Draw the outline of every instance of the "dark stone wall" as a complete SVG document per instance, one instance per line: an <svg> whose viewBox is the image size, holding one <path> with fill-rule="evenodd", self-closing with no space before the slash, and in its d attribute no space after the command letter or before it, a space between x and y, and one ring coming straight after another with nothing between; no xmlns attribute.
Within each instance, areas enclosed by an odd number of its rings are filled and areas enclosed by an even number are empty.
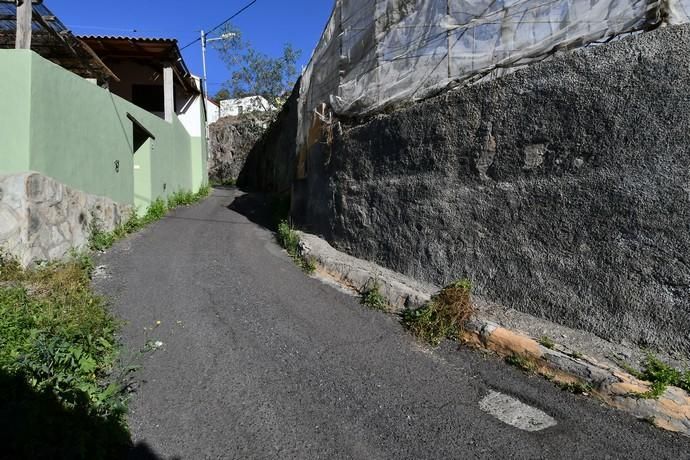
<svg viewBox="0 0 690 460"><path fill-rule="evenodd" d="M272 120L273 113L269 112L256 112L241 115L237 117L231 116L222 118L209 126L209 160L208 168L210 181L221 182L237 179L251 150L262 135Z"/></svg>
<svg viewBox="0 0 690 460"><path fill-rule="evenodd" d="M304 227L327 238L335 247L414 277L442 285L459 278L471 278L478 294L510 307L572 327L591 331L603 337L690 356L690 27L678 25L604 45L567 53L495 81L461 89L346 129L331 148L321 144L311 153L308 182L295 185L300 192L299 216ZM269 188L281 188L275 170L295 165L279 148L283 131L266 140L275 150L264 153L262 166L253 169L256 179L268 181Z"/></svg>
<svg viewBox="0 0 690 460"><path fill-rule="evenodd" d="M300 81L298 81L291 95L272 124L250 151L246 161L237 181L239 187L248 191L257 191L281 194L289 193L291 189L296 167L296 143L298 120L298 100L300 88Z"/></svg>

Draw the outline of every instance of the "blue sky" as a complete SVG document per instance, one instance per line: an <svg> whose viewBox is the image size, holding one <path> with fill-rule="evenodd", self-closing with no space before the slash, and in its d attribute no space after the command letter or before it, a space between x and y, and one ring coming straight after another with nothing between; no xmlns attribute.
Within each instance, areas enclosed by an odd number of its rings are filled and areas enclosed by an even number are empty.
<svg viewBox="0 0 690 460"><path fill-rule="evenodd" d="M225 19L247 4L251 0L207 0L203 2L176 0L128 0L88 2L69 0L45 0L45 5L77 34L139 36L177 38L181 47L199 37L199 31L203 28L207 30ZM285 42L290 42L303 51L300 65L306 64L325 26L333 5L333 0L259 0L252 7L232 21L257 50L273 56L279 55ZM229 77L229 72L213 49L209 49L208 58L209 92L212 96ZM201 76L202 70L200 45L196 44L183 52L185 60L193 73Z"/></svg>

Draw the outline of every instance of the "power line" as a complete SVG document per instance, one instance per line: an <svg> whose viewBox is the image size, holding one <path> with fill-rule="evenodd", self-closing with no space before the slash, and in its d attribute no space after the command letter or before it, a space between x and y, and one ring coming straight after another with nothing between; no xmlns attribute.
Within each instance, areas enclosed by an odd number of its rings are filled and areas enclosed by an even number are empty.
<svg viewBox="0 0 690 460"><path fill-rule="evenodd" d="M230 17L213 28L209 31L204 34L208 35L217 30L224 25L233 19L238 16L257 2L257 0L253 0L235 13ZM179 49L181 51L199 42L203 38L199 37L190 43Z"/></svg>

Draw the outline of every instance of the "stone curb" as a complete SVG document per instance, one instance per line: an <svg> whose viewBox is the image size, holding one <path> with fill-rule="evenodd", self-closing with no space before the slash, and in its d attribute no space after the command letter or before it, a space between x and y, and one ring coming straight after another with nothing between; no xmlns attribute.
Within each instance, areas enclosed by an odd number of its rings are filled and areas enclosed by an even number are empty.
<svg viewBox="0 0 690 460"><path fill-rule="evenodd" d="M592 388L589 393L610 406L630 413L636 417L647 420L660 428L690 436L690 395L680 388L670 387L657 399L645 399L638 396L650 390L649 383L640 380L613 363L576 353L564 346L556 344L547 348L534 338L522 332L505 328L494 322L485 318L480 313L468 325L462 339L469 345L488 350L504 357L517 355L527 359L538 373L561 384L578 384L585 388ZM299 232L303 254L314 258L318 266L316 275L359 292L375 280L379 283L381 293L389 302L394 312L423 305L440 287L420 282L372 263L341 253L316 236Z"/></svg>

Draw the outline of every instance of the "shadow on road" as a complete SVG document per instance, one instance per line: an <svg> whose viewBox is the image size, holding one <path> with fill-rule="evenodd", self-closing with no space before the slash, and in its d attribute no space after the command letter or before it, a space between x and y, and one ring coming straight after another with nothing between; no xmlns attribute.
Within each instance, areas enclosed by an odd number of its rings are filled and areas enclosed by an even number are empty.
<svg viewBox="0 0 690 460"><path fill-rule="evenodd" d="M289 199L281 198L271 194L250 192L236 197L232 203L227 208L243 215L252 222L275 232L281 219L286 218L289 210Z"/></svg>
<svg viewBox="0 0 690 460"><path fill-rule="evenodd" d="M0 371L0 460L45 459L126 459L158 460L162 459L143 443L133 447L128 431L115 420L109 420L89 414L85 408L67 409L51 392L37 392L23 378Z"/></svg>

